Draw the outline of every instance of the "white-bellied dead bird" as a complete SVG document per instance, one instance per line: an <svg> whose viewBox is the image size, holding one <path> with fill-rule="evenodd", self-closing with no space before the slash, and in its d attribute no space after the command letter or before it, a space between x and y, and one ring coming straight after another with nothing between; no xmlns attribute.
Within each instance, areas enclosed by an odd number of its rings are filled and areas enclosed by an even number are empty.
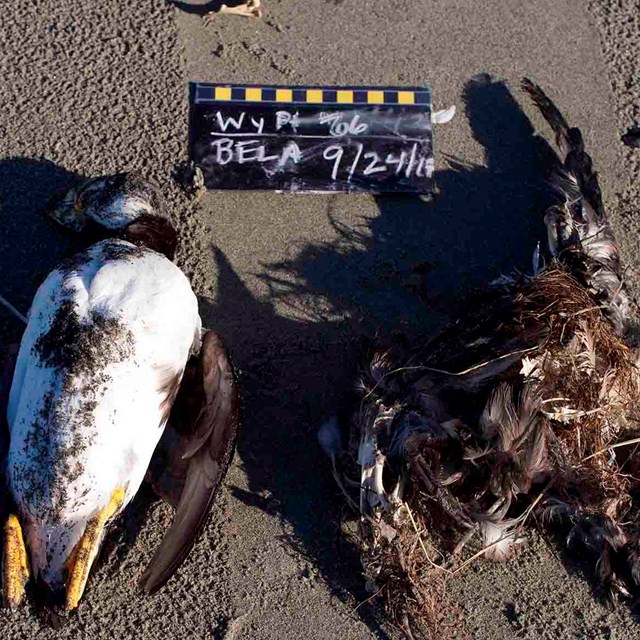
<svg viewBox="0 0 640 640"><path fill-rule="evenodd" d="M161 587L184 560L205 522L234 451L239 422L240 400L233 368L219 335L202 330L197 300L185 275L172 262L178 236L168 220L160 216L161 197L152 185L130 173L93 179L64 195L51 214L59 222L75 230L108 236L59 266L45 280L34 298L21 344L6 360L0 395L0 449L3 489L0 507L4 527L3 594L5 606L14 607L22 601L30 574L42 586L55 618L77 607L107 526L133 498L148 473L156 491L176 508L175 518L140 581L143 592L152 593ZM157 459L150 469L154 449Z"/></svg>
<svg viewBox="0 0 640 640"><path fill-rule="evenodd" d="M320 442L333 461L334 473L343 492L361 514L357 537L369 589L383 599L386 609L410 637L442 638L459 622L455 608L442 597L445 583L474 559L508 560L525 543L524 526L537 521L563 534L569 546L592 558L599 578L611 593L632 594L640 584L640 522L637 497L640 486L640 430L637 419L640 378L638 367L637 309L626 289L617 248L604 211L598 181L578 128L570 128L556 107L536 85L525 79L522 85L554 131L560 158L547 144L548 184L553 202L544 212L551 258L543 268L538 250L534 255L534 275L505 279L472 306L473 310L440 333L407 347L375 350L361 380L355 409L346 421L334 418L321 427ZM353 485L359 486L359 496L351 493ZM340 445L348 439L350 447L344 451Z"/></svg>

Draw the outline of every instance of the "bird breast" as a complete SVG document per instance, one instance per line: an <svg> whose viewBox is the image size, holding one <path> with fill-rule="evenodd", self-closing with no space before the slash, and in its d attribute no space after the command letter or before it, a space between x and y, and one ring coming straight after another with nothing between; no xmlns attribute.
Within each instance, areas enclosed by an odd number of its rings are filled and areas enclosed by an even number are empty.
<svg viewBox="0 0 640 640"><path fill-rule="evenodd" d="M164 256L119 240L107 240L94 245L51 273L36 294L18 356L8 407L10 434L7 474L13 499L25 519L34 526L67 531L68 535L51 536L61 548L73 544L78 528L74 523L84 522L107 505L115 488L126 488L125 505L138 489L160 436L189 354L199 341L200 329L197 301L185 275Z"/></svg>

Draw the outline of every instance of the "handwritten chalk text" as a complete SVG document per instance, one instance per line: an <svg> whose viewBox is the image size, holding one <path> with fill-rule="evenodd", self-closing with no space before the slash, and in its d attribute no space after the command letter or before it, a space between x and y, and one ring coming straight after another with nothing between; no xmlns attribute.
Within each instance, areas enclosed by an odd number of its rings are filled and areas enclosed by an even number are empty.
<svg viewBox="0 0 640 640"><path fill-rule="evenodd" d="M299 163L302 159L302 153L298 145L293 141L289 141L278 154L268 155L266 145L259 140L253 139L244 139L240 140L229 137L224 137L213 140L211 146L215 163L223 167L233 161L241 165L250 162L267 163L275 161L276 166L283 166L288 162Z"/></svg>

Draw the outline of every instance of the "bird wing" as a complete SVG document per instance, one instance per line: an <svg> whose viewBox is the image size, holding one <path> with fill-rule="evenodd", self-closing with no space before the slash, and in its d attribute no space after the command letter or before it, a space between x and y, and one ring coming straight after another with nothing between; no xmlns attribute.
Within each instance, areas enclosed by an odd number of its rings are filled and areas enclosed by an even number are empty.
<svg viewBox="0 0 640 640"><path fill-rule="evenodd" d="M605 212L597 173L594 169L592 159L585 149L582 133L578 128L569 126L557 108L541 88L526 78L522 82L522 87L529 95L555 133L561 157L553 161L548 157L550 174L547 181L551 191L555 193L556 204L547 208L545 218L550 250L594 296L619 336L627 338L635 333L637 307L626 286L619 249Z"/></svg>
<svg viewBox="0 0 640 640"><path fill-rule="evenodd" d="M150 470L153 486L160 495L176 508L174 521L141 578L141 588L147 594L152 594L162 587L184 560L205 523L233 455L240 422L240 393L233 366L220 336L212 331L204 334L200 357L190 359L170 419Z"/></svg>

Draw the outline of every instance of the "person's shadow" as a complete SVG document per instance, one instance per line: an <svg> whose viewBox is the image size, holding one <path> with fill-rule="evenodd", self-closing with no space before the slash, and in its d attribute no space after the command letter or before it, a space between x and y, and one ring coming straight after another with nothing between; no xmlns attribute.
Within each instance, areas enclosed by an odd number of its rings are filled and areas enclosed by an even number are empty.
<svg viewBox="0 0 640 640"><path fill-rule="evenodd" d="M314 562L334 594L343 599L350 593L361 603L371 595L365 592L357 552L339 533L345 503L333 483L328 462L323 460L316 436L319 425L334 412L354 384L358 369L362 338L397 332L414 333L430 329L450 318L465 292L515 268L528 272L536 242L545 238L540 203L539 154L549 147L534 135L533 128L506 85L481 75L468 83L462 96L474 135L486 151L486 166L470 166L451 160L449 168L436 174L440 193L431 203L415 197L378 197L379 216L362 220L360 228L347 227L339 221L339 208L349 206L349 196L332 196L326 214L339 235L336 242L304 245L293 260L265 265L260 277L268 286L270 295L261 300L253 297L219 248L214 250L219 270L217 297L201 304L204 324L224 334L243 373L246 424L237 450L249 481L249 492L231 486L232 493L247 504L277 513L295 531L289 542ZM374 606L366 604L356 611L376 634L383 634ZM275 302L297 311L303 309L309 320L295 320L276 313Z"/></svg>

